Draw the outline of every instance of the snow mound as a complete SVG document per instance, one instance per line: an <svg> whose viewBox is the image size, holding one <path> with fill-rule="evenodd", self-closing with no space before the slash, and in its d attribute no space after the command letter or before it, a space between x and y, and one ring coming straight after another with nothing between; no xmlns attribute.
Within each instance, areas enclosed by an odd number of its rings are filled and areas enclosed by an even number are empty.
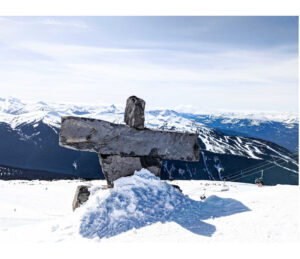
<svg viewBox="0 0 300 259"><path fill-rule="evenodd" d="M141 170L130 177L124 177L115 181L114 188L110 191L110 195L103 200L100 199L95 195L92 206L87 209L82 221L80 228L80 233L84 236L92 238L97 235L101 238L117 234L133 228L138 228L159 221L165 222L176 207L183 203L187 203L187 198L180 193L180 191L168 184L160 181L161 180L145 169Z"/></svg>
<svg viewBox="0 0 300 259"><path fill-rule="evenodd" d="M232 199L225 199L214 196L209 197L206 202L196 201L184 195L177 189L167 183L162 181L147 170L143 169L135 173L133 176L121 178L115 181L114 188L109 191L106 196L101 195L101 190L92 193L89 200L82 209L84 210L81 219L79 230L80 234L84 237L91 238L107 238L135 228L136 229L159 222L164 223L168 221L174 221L193 233L210 236L215 232L215 226L206 223L201 220L213 217L224 216L248 210L250 210L241 203Z"/></svg>

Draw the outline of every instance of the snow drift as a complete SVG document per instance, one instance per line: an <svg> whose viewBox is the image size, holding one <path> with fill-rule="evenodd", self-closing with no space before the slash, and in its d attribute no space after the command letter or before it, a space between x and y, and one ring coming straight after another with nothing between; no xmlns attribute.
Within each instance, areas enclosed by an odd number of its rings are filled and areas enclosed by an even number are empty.
<svg viewBox="0 0 300 259"><path fill-rule="evenodd" d="M83 237L92 238L107 238L135 228L136 229L159 222L164 223L168 221L174 221L195 234L210 236L216 231L215 226L201 221L213 217L225 216L250 210L240 202L233 199L224 198L220 198L216 196L211 196L204 202L194 200L183 194L171 185L162 181L147 170L143 169L135 173L133 176L121 178L115 181L114 186L104 197L99 190L92 193L89 200L81 209L82 216L79 231Z"/></svg>
<svg viewBox="0 0 300 259"><path fill-rule="evenodd" d="M114 246L118 243L155 243L159 244L168 243L190 243L204 244L208 242L251 243L261 243L280 242L299 243L299 187L288 185L266 186L260 188L253 184L227 182L229 190L225 192L221 191L222 182L215 182L204 180L187 180L166 181L170 183L176 183L196 206L183 205L184 211L177 208L172 210L164 223L156 217L157 222L138 229L134 229L124 232L118 231L117 227L122 224L126 224L129 219L135 219L133 213L123 221L116 219L112 222L107 220L102 224L109 222L110 230L99 235L112 238L99 238L98 233L93 228L96 224L95 218L89 227L81 221L87 213L97 206L103 210L99 215L110 215L104 206L104 201L111 196L111 189L99 190L101 185L106 184L104 180L85 181L81 180L37 181L0 181L0 242L4 247L6 243L17 244L32 243L55 243L56 245L77 244L81 247L90 244L106 244L110 243ZM87 183L92 186L90 200L74 212L71 205L76 187ZM80 232L80 225L90 229L90 237L95 236L93 239L84 237ZM199 200L205 189L207 199L204 203ZM148 191L141 190L147 197ZM154 188L147 182L147 188ZM126 207L122 205L122 210L126 211ZM145 211L144 218L149 215ZM97 210L94 217L98 217ZM248 211L242 214L238 212ZM131 180L130 176L126 180ZM113 222L117 225L112 226ZM138 179L142 180L139 175ZM153 184L157 182L153 180Z"/></svg>

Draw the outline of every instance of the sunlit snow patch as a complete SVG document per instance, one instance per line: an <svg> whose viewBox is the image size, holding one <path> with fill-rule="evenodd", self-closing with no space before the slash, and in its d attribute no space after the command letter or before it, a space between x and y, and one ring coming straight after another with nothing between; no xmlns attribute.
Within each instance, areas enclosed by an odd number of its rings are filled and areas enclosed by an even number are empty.
<svg viewBox="0 0 300 259"><path fill-rule="evenodd" d="M100 190L91 195L90 199L84 207L84 212L82 217L79 231L82 236L89 238L100 237L98 238L110 237L135 228L137 229L158 222L164 223L167 221L173 221L190 231L196 234L211 236L215 231L215 226L200 221L212 217L224 216L248 210L242 203L232 199L225 199L214 196L209 197L206 202L196 201L191 199L169 184L162 181L147 170L143 169L130 177L124 177L115 181L114 187L105 197L101 197Z"/></svg>

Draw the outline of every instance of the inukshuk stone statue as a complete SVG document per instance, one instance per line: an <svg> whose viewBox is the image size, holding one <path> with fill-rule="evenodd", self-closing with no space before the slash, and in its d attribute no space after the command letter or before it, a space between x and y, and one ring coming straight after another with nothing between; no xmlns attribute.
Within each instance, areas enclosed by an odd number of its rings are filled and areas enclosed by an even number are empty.
<svg viewBox="0 0 300 259"><path fill-rule="evenodd" d="M135 96L130 96L127 100L124 118L126 125L110 123L106 121L87 118L70 116L62 117L60 134L59 139L59 144L65 147L78 150L97 152L104 176L108 183L108 185L112 187L115 180L121 177L132 175L136 171L145 168L160 178L160 173L163 159L190 161L199 161L199 148L197 140L199 134L191 133L183 133L172 131L165 131L149 129L144 127L144 119L145 101Z"/></svg>

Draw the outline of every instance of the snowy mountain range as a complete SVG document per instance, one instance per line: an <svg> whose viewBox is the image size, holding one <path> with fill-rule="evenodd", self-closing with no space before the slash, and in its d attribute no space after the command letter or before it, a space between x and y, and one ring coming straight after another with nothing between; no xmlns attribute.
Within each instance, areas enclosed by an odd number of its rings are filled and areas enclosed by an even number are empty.
<svg viewBox="0 0 300 259"><path fill-rule="evenodd" d="M286 148L295 153L298 153L298 132L299 128L298 115L294 113L263 112L257 113L235 113L231 112L223 113L218 112L213 114L195 114L170 110L151 110L146 112L146 126L150 128L167 128L176 130L193 132L205 125L220 130L229 135L235 135L260 138L274 142ZM96 118L123 124L123 115L124 107L117 107L114 105L109 106L105 105L83 105L67 104L47 103L43 102L27 103L15 98L0 98L0 121L8 124L13 128L26 124L42 121L46 124L54 128L59 128L60 124L61 116L82 116Z"/></svg>
<svg viewBox="0 0 300 259"><path fill-rule="evenodd" d="M298 169L297 158L293 153L297 153L298 143L298 117L294 114L236 114L232 113L220 114L195 114L178 112L171 110L151 110L145 112L145 121L148 128L168 129L189 132L198 132L201 160L197 163L188 163L176 161L165 161L163 165L162 177L166 178L193 179L206 179L221 180L243 169L267 161L261 169L269 168L270 164L277 165L273 170L275 177L270 177L270 184L277 183L279 178L281 183L296 183L298 176ZM58 138L61 116L81 116L95 118L123 124L124 107L101 105L83 105L48 103L43 102L27 103L15 98L0 98L0 131L1 135L0 160L0 165L48 171L88 178L103 178L98 161L97 154L70 150L58 146ZM244 181L252 181L258 174L244 179Z"/></svg>

